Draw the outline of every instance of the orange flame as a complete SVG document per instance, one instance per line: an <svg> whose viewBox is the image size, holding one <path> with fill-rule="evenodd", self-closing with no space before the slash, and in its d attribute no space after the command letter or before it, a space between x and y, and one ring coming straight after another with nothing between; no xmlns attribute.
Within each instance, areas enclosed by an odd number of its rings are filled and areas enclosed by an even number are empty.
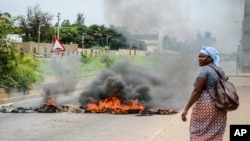
<svg viewBox="0 0 250 141"><path fill-rule="evenodd" d="M53 106L55 108L55 112L59 112L59 110L56 105L57 105L56 102L56 98L55 97L52 97L48 98L46 102L41 104L41 106L39 107L43 108L47 106ZM45 112L47 111L42 111ZM51 112L51 111L50 110L50 112Z"/></svg>
<svg viewBox="0 0 250 141"><path fill-rule="evenodd" d="M131 109L138 109L140 113L141 112L145 109L145 106L141 104L138 103L138 100L133 100L128 104L127 105L123 104L122 103L120 99L114 96L114 97L104 99L104 100L99 102L98 104L90 103L87 106L87 111L94 113L98 113L111 112L112 114L121 113L128 114L128 111Z"/></svg>
<svg viewBox="0 0 250 141"><path fill-rule="evenodd" d="M46 104L47 105L57 106L56 105L56 99L54 98L49 98Z"/></svg>

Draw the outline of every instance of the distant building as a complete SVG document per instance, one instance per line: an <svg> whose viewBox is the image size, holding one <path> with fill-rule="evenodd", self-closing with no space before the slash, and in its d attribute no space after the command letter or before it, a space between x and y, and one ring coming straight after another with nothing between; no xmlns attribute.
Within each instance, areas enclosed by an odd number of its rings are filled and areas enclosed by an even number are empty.
<svg viewBox="0 0 250 141"><path fill-rule="evenodd" d="M242 23L242 37L241 44L238 48L238 54L237 61L238 67L241 71L241 72L245 73L249 73L250 71L250 0L245 0L244 17L244 21Z"/></svg>
<svg viewBox="0 0 250 141"><path fill-rule="evenodd" d="M147 51L152 52L152 53L161 52L162 50L162 38L160 34L156 33L154 34L132 34L132 38L140 41L144 41L147 46Z"/></svg>
<svg viewBox="0 0 250 141"><path fill-rule="evenodd" d="M8 34L6 37L7 40L13 42L22 42L22 36L18 34Z"/></svg>

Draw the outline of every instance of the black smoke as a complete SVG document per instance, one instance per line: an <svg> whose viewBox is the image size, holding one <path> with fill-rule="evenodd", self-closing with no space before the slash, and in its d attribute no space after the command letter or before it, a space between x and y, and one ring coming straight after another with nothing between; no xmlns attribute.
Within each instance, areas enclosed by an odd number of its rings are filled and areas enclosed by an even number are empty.
<svg viewBox="0 0 250 141"><path fill-rule="evenodd" d="M187 97L186 89L188 85L187 84L190 79L187 79L183 76L188 76L188 69L186 69L186 73L181 73L184 72L183 68L179 69L181 67L185 66L181 63L175 65L171 64L171 68L167 68L167 64L161 63L160 67L156 68L138 63L135 62L127 58L123 58L115 63L110 69L103 69L100 73L85 89L81 94L79 101L81 106L85 108L88 103L96 103L96 104L100 101L110 97L115 96L122 100L123 104L127 104L132 100L137 100L148 108L165 108L163 109L173 108L177 109L181 108L186 101ZM164 60L164 58L160 58ZM173 70L178 69L180 70Z"/></svg>

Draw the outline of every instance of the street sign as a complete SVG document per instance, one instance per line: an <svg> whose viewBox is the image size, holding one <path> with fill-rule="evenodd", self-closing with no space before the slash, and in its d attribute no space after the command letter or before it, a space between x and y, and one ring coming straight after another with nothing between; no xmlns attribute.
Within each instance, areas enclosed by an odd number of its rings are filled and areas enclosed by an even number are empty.
<svg viewBox="0 0 250 141"><path fill-rule="evenodd" d="M56 52L65 51L65 49L61 42L60 43L59 39L55 38L54 42L52 46L51 52Z"/></svg>

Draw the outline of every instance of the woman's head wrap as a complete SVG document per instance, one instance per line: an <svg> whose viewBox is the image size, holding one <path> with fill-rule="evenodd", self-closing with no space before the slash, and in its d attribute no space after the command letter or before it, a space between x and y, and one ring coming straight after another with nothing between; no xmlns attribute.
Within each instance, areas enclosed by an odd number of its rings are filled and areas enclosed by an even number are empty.
<svg viewBox="0 0 250 141"><path fill-rule="evenodd" d="M212 47L210 47L203 45L201 51L200 49L200 53L206 54L207 55L211 57L213 61L212 63L216 65L217 66L219 66L219 63L220 59L218 51L214 48Z"/></svg>

